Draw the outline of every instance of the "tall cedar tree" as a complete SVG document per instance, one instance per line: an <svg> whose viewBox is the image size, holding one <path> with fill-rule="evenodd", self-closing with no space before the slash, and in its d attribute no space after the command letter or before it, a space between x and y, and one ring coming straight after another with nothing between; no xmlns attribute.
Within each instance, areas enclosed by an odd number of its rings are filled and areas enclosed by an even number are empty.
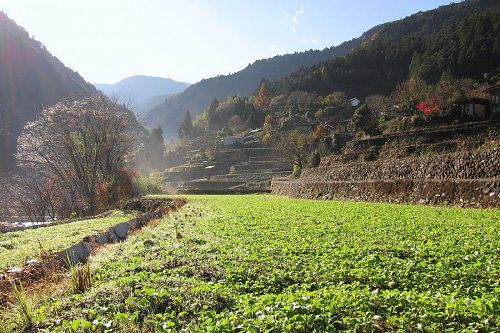
<svg viewBox="0 0 500 333"><path fill-rule="evenodd" d="M163 169L165 165L165 147L162 128L158 127L151 130L151 132L146 141L145 150L147 162L152 169L158 171Z"/></svg>
<svg viewBox="0 0 500 333"><path fill-rule="evenodd" d="M193 133L193 126L191 117L189 111L187 111L183 122L181 123L178 134L180 138L184 139L187 138L191 138Z"/></svg>

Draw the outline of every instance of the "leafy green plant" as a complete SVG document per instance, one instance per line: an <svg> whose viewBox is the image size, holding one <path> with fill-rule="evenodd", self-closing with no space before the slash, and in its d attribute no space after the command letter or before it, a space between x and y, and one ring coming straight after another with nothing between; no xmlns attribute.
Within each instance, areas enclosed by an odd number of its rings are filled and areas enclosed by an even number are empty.
<svg viewBox="0 0 500 333"><path fill-rule="evenodd" d="M498 283L500 235L500 209L469 209L369 203L299 200L267 195L206 196L188 196L188 203L182 210L167 217L158 224L132 236L124 242L114 244L93 259L96 266L92 290L83 294L49 295L34 312L42 312L36 319L37 325L51 332L85 331L145 332L332 332L423 331L427 332L462 331L495 332L498 325ZM179 241L174 233L176 227L181 229L183 240Z"/></svg>
<svg viewBox="0 0 500 333"><path fill-rule="evenodd" d="M69 223L63 223L46 227L6 233L0 235L0 272L11 266L22 266L26 259L43 258L70 246L79 241L83 238L103 231L114 225L126 221L135 217L136 213L125 213L117 210L107 217L83 220Z"/></svg>

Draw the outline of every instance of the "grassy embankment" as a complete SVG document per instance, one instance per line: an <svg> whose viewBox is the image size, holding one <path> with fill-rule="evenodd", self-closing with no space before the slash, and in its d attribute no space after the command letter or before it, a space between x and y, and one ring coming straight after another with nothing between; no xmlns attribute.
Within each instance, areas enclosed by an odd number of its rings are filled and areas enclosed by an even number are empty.
<svg viewBox="0 0 500 333"><path fill-rule="evenodd" d="M94 286L83 294L74 294L68 291L38 302L34 316L38 327L52 332L83 331L156 332L181 330L201 332L311 332L392 330L421 331L494 331L498 325L500 289L500 211L401 205L295 200L279 197L254 195L250 196L191 196L184 209L165 218L159 225L146 228L144 232L132 236L125 242L109 246L93 259ZM15 317L10 317L0 329L16 331Z"/></svg>
<svg viewBox="0 0 500 333"><path fill-rule="evenodd" d="M38 259L44 254L50 254L64 249L82 240L85 236L89 236L105 230L114 225L129 220L136 215L116 211L109 216L104 218L85 220L28 230L0 234L0 272L4 271L6 268L14 266L22 266L27 259Z"/></svg>

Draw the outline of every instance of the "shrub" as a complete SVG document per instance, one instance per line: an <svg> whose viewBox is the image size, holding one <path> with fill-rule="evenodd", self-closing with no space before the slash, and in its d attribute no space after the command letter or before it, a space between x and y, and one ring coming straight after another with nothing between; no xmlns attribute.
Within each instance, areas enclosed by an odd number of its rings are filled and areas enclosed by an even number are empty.
<svg viewBox="0 0 500 333"><path fill-rule="evenodd" d="M262 140L262 144L266 146L270 146L272 142L272 137L270 133L266 133L263 137Z"/></svg>
<svg viewBox="0 0 500 333"><path fill-rule="evenodd" d="M159 194L163 193L162 186L162 179L160 173L155 173L148 176L140 175L134 177L133 182L133 193L137 196L141 196L151 194Z"/></svg>
<svg viewBox="0 0 500 333"><path fill-rule="evenodd" d="M293 171L291 175L292 178L299 178L301 173L302 169L301 167L295 164L293 166Z"/></svg>

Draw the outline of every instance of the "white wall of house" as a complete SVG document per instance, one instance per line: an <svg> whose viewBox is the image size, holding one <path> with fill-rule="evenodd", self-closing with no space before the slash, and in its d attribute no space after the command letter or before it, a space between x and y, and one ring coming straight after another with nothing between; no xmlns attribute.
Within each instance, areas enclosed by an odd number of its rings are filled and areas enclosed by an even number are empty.
<svg viewBox="0 0 500 333"><path fill-rule="evenodd" d="M235 145L233 144L242 143L244 142L244 138L232 136L228 136L223 139L223 144L226 146Z"/></svg>
<svg viewBox="0 0 500 333"><path fill-rule="evenodd" d="M349 101L353 107L355 107L359 106L361 102L360 100L356 98L353 98L349 100Z"/></svg>

